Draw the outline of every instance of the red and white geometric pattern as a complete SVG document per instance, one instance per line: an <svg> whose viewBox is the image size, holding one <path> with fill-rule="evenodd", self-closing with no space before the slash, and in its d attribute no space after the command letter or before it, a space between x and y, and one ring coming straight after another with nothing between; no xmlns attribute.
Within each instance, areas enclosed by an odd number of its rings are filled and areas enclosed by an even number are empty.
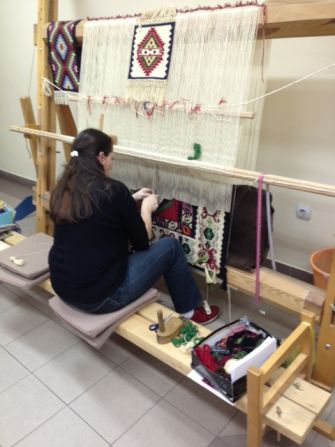
<svg viewBox="0 0 335 447"><path fill-rule="evenodd" d="M166 80L168 76L172 50L174 31L174 22L162 24L135 26L130 66L128 79L157 79Z"/></svg>

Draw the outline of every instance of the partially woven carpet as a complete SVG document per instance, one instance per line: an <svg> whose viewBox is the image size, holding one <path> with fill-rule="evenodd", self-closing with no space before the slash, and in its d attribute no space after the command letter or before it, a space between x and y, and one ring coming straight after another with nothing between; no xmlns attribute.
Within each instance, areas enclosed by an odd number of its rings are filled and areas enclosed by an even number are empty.
<svg viewBox="0 0 335 447"><path fill-rule="evenodd" d="M203 270L205 263L208 269L215 273L225 282L225 268L227 252L227 247L229 231L225 231L225 226L229 226L230 223L229 214L219 209L213 213L209 212L206 207L199 207L175 199L162 201L158 210L153 216L153 227L154 239L168 236L176 238L181 244L185 252L188 263ZM207 259L204 263L199 263L199 259Z"/></svg>

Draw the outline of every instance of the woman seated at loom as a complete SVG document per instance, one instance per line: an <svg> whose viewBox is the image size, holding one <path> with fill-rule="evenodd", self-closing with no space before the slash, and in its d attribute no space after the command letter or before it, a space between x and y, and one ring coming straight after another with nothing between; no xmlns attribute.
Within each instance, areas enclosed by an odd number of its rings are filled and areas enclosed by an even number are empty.
<svg viewBox="0 0 335 447"><path fill-rule="evenodd" d="M109 177L109 172L112 165L112 142L109 136L97 129L86 129L77 135L72 146L71 158L51 195L50 208L51 217L55 224L54 242L49 255L50 277L52 285L57 294L67 303L85 311L98 314L113 312L125 306L145 293L163 274L176 311L180 314L200 324L207 324L219 316L218 306L203 307L201 295L193 278L181 245L175 238L163 238L150 245L149 241L152 236L152 213L158 208L158 198L149 188L143 188L132 196L124 184ZM139 199L143 201L139 214L136 203Z"/></svg>

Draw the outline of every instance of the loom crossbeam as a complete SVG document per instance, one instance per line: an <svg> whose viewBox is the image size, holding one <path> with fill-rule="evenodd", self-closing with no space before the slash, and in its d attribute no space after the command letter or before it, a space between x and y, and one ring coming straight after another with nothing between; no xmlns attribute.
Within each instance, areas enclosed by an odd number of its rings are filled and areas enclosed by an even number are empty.
<svg viewBox="0 0 335 447"><path fill-rule="evenodd" d="M306 37L335 35L335 2L332 0L320 0L316 1L312 0L296 0L292 1L288 0L269 0L266 2L267 12L267 16L264 35L266 39L298 37ZM76 29L76 37L79 43L82 42L85 20L81 20ZM263 39L263 33L262 26L260 26L258 37ZM43 38L47 40L47 25L45 25Z"/></svg>
<svg viewBox="0 0 335 447"><path fill-rule="evenodd" d="M121 158L136 158L144 161L148 163L159 164L198 172L199 175L206 177L213 178L213 176L222 177L227 177L256 182L260 175L258 172L234 168L221 168L211 164L207 163L190 160L183 160L177 157L165 156L156 156L152 153L148 153L138 150L115 145L114 150L116 157ZM292 178L273 175L264 175L263 182L274 186L292 189L334 197L335 197L335 186ZM29 135L44 137L53 140L57 140L70 145L73 141L74 137L30 128L13 125L9 129L12 131Z"/></svg>

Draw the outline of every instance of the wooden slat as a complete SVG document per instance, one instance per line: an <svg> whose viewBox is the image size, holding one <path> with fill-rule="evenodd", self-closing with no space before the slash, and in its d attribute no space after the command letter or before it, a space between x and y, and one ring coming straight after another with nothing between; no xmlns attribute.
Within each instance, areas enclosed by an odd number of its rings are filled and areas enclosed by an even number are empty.
<svg viewBox="0 0 335 447"><path fill-rule="evenodd" d="M324 291L314 286L289 276L271 270L267 268L262 267L260 271L260 297L272 303L273 305L284 308L294 313L299 314L305 309L309 310L317 314L318 319L322 312L322 306L324 299ZM227 265L227 281L230 286L235 287L239 290L247 294L254 296L255 290L255 273L244 271ZM314 304L306 298L310 295L314 295Z"/></svg>
<svg viewBox="0 0 335 447"><path fill-rule="evenodd" d="M284 397L280 397L272 407L265 413L265 420L266 424L297 443L302 444L306 438L309 432L312 428L316 419L316 415L312 412Z"/></svg>
<svg viewBox="0 0 335 447"><path fill-rule="evenodd" d="M225 168L206 162L199 163L196 161L185 160L179 157L168 155L158 155L145 150L115 145L114 148L114 155L119 159L136 159L152 166L160 165L164 166L171 167L182 172L191 172L193 176L200 178L208 178L215 179L219 181L226 177L240 179L250 181L255 181L261 176L259 172L236 168ZM335 186L293 178L284 177L275 175L265 174L263 178L263 183L279 187L334 197L335 197ZM74 138L70 136L39 130L31 129L15 125L11 125L10 130L16 132L40 136L43 141L44 138L60 141L64 141L68 143L72 143Z"/></svg>
<svg viewBox="0 0 335 447"><path fill-rule="evenodd" d="M69 106L61 104L56 104L56 112L59 124L60 129L62 134L71 136L75 137L77 134L77 127L74 120L73 115ZM64 156L67 163L70 160L71 144L63 142Z"/></svg>
<svg viewBox="0 0 335 447"><path fill-rule="evenodd" d="M310 0L269 0L266 2L267 8L267 20L264 34L266 39L296 37L323 36L331 35L335 35L335 2L332 0L320 0L316 1ZM76 29L76 38L80 44L83 38L83 27L86 21L82 20L78 25ZM263 38L263 31L261 26L257 37ZM47 25L44 32L44 38L47 39Z"/></svg>
<svg viewBox="0 0 335 447"><path fill-rule="evenodd" d="M20 97L21 110L23 114L25 126L37 129L41 128L36 122L32 106L31 97ZM28 139L31 152L36 171L37 173L37 141L36 137L29 135L24 136Z"/></svg>
<svg viewBox="0 0 335 447"><path fill-rule="evenodd" d="M260 368L264 375L265 384L272 375L282 364L295 349L302 343L305 338L310 336L310 326L302 322L283 342L275 352Z"/></svg>
<svg viewBox="0 0 335 447"><path fill-rule="evenodd" d="M292 401L307 409L317 415L319 415L324 409L330 400L332 395L328 392L299 377L296 377L291 385L283 392L283 396Z"/></svg>
<svg viewBox="0 0 335 447"><path fill-rule="evenodd" d="M322 420L316 420L313 427L314 430L319 433L323 436L333 441L335 440L335 427L326 422Z"/></svg>
<svg viewBox="0 0 335 447"><path fill-rule="evenodd" d="M276 401L279 396L283 393L290 383L294 381L295 377L306 367L308 361L308 357L303 353L299 353L293 362L285 369L281 375L272 386L268 389L264 395L264 399L263 404L265 409L271 404Z"/></svg>
<svg viewBox="0 0 335 447"><path fill-rule="evenodd" d="M318 36L335 35L335 2L332 0L320 0L316 1L308 0L267 0L267 23L265 29L265 34L266 38L306 37Z"/></svg>

